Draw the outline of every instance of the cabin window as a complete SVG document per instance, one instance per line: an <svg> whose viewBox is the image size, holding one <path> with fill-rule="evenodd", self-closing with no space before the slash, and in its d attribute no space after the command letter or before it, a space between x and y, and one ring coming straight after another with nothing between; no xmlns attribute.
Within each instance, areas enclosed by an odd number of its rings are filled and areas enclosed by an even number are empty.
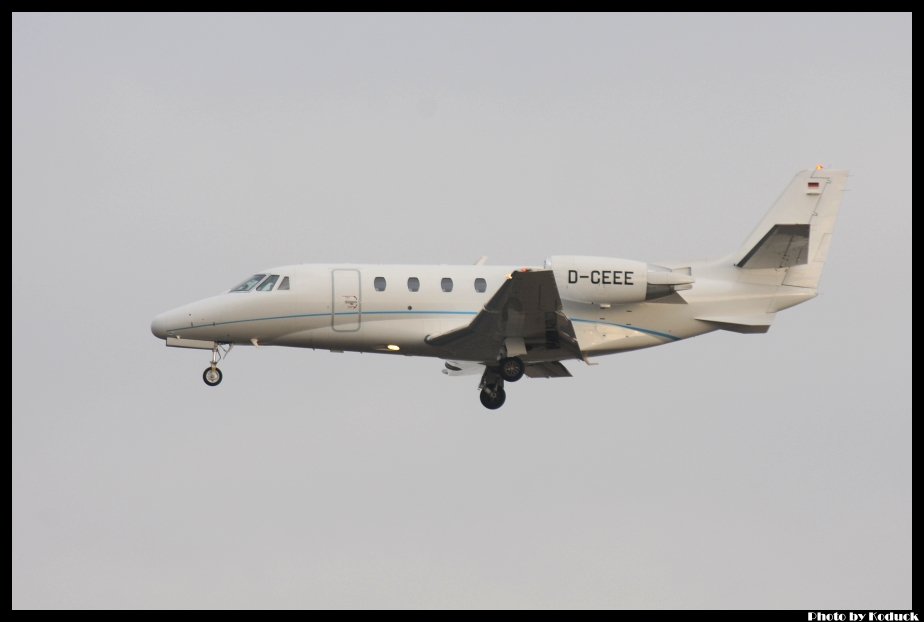
<svg viewBox="0 0 924 622"><path fill-rule="evenodd" d="M266 274L255 274L231 290L233 292L246 292L252 289L261 281L266 277Z"/></svg>
<svg viewBox="0 0 924 622"><path fill-rule="evenodd" d="M256 291L271 291L279 278L279 275L271 275L263 281L256 289Z"/></svg>
<svg viewBox="0 0 924 622"><path fill-rule="evenodd" d="M374 287L375 291L385 291L386 287L386 280L383 276L378 276L374 278Z"/></svg>
<svg viewBox="0 0 924 622"><path fill-rule="evenodd" d="M284 276L277 290L278 291L284 290L288 290L290 289L289 280L289 276Z"/></svg>
<svg viewBox="0 0 924 622"><path fill-rule="evenodd" d="M474 281L474 288L476 292L480 293L484 293L486 290L486 279L478 277Z"/></svg>
<svg viewBox="0 0 924 622"><path fill-rule="evenodd" d="M443 292L451 292L453 288L453 282L451 278L447 277L443 277L441 280L441 288Z"/></svg>
<svg viewBox="0 0 924 622"><path fill-rule="evenodd" d="M407 283L407 287L410 292L415 292L419 291L420 285L419 278L415 277L409 277Z"/></svg>

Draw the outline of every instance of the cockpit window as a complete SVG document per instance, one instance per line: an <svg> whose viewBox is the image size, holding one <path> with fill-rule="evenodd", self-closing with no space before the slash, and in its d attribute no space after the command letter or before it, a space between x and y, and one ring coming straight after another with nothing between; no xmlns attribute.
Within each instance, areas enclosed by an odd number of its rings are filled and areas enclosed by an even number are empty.
<svg viewBox="0 0 924 622"><path fill-rule="evenodd" d="M279 278L279 275L271 275L263 281L257 288L256 291L271 291Z"/></svg>
<svg viewBox="0 0 924 622"><path fill-rule="evenodd" d="M288 290L290 289L289 282L289 276L284 276L279 286L277 291L284 290Z"/></svg>
<svg viewBox="0 0 924 622"><path fill-rule="evenodd" d="M261 281L266 277L266 274L255 274L230 291L233 292L246 292L252 289Z"/></svg>

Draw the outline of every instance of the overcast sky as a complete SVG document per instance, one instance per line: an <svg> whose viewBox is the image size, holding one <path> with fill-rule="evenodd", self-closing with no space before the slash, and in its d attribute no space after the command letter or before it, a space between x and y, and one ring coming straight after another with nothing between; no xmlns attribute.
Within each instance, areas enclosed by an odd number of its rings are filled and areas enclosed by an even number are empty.
<svg viewBox="0 0 924 622"><path fill-rule="evenodd" d="M12 21L12 606L18 607L628 607L911 608L912 529L911 312L912 19L910 15L459 16L14 15ZM479 405L476 377L447 378L438 360L266 348L237 348L223 365L224 383L212 390L200 380L208 352L169 350L148 331L154 314L222 290L263 267L300 262L469 263L486 254L492 263L540 263L547 255L573 253L655 260L713 257L738 248L795 172L821 163L852 172L818 299L781 314L768 335L714 334L654 349L568 365L575 377L510 384L506 406L493 413Z"/></svg>

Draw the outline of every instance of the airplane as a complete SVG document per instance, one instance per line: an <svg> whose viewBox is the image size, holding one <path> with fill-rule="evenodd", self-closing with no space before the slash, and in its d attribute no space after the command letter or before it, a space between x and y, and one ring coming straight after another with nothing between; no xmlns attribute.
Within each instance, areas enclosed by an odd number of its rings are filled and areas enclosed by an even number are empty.
<svg viewBox="0 0 924 622"><path fill-rule="evenodd" d="M667 344L718 330L747 334L768 332L777 313L815 297L847 180L847 172L818 167L797 173L757 227L734 253L704 262L655 263L607 257L551 256L540 266L492 266L481 259L473 265L393 265L337 264L291 265L261 270L225 292L160 314L152 322L151 331L169 347L211 350L211 362L201 375L208 386L218 386L224 378L218 364L234 345L277 346L443 358L443 374L458 375L481 372L480 403L493 411L506 401L505 385L523 378L555 378L572 376L562 361L575 360L590 364L594 357Z"/></svg>

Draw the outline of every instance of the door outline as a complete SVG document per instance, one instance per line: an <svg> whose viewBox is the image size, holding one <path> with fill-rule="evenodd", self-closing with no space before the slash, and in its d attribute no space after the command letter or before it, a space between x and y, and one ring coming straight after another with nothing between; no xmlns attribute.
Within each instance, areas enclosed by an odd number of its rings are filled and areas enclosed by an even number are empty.
<svg viewBox="0 0 924 622"><path fill-rule="evenodd" d="M331 274L331 326L334 331L343 332L354 332L359 330L361 326L361 272L356 269L332 269Z"/></svg>

